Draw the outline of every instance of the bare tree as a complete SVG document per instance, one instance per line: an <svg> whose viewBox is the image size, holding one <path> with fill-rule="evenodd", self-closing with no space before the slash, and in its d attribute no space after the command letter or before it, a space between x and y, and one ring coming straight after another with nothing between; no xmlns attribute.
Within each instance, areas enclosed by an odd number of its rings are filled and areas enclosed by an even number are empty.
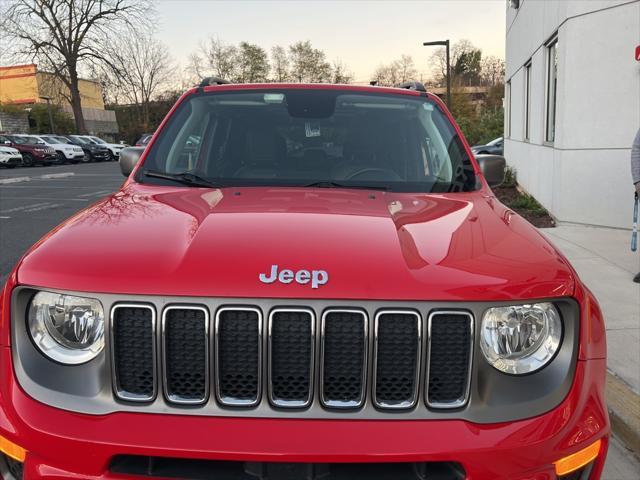
<svg viewBox="0 0 640 480"><path fill-rule="evenodd" d="M272 77L275 82L284 82L288 81L290 77L289 70L289 59L286 50L280 46L274 46L271 51L271 55Z"/></svg>
<svg viewBox="0 0 640 480"><path fill-rule="evenodd" d="M238 49L232 45L228 45L216 38L210 37L205 43L201 44L199 53L191 56L191 62L192 68L198 72L200 77L211 75L224 79L233 79L237 77L238 73Z"/></svg>
<svg viewBox="0 0 640 480"><path fill-rule="evenodd" d="M116 89L130 102L139 106L141 115L140 120L146 128L149 124L149 107L150 103L170 77L172 70L171 62L165 46L160 42L152 37L150 33L140 31L132 32L119 38L110 46L109 64L113 69L112 74L115 78Z"/></svg>
<svg viewBox="0 0 640 480"><path fill-rule="evenodd" d="M394 86L417 78L417 72L415 68L413 58L409 55L402 55L400 58L388 64L380 65L374 72L373 78L380 86Z"/></svg>
<svg viewBox="0 0 640 480"><path fill-rule="evenodd" d="M481 66L481 75L483 82L490 86L493 86L504 83L505 69L505 61L495 56L490 56L482 59Z"/></svg>
<svg viewBox="0 0 640 480"><path fill-rule="evenodd" d="M341 59L337 59L333 62L331 75L332 77L331 82L338 84L346 84L350 83L353 79L353 75Z"/></svg>
<svg viewBox="0 0 640 480"><path fill-rule="evenodd" d="M0 4L0 28L14 46L14 55L29 58L54 75L68 87L77 130L82 133L86 131L79 88L80 73L91 64L103 64L108 62L104 46L104 39L118 36L126 25L143 24L152 8L149 0L16 0Z"/></svg>

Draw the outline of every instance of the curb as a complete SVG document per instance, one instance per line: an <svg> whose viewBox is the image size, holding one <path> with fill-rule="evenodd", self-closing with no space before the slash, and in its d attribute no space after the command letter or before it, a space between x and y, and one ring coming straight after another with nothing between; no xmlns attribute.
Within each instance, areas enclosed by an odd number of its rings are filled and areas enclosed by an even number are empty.
<svg viewBox="0 0 640 480"><path fill-rule="evenodd" d="M14 177L4 178L0 179L0 184L7 184L23 182L32 180L31 179L31 177L28 177L25 176L21 177Z"/></svg>
<svg viewBox="0 0 640 480"><path fill-rule="evenodd" d="M606 381L606 397L610 420L613 432L625 446L634 453L636 457L640 458L640 396L634 392L620 379L608 370Z"/></svg>

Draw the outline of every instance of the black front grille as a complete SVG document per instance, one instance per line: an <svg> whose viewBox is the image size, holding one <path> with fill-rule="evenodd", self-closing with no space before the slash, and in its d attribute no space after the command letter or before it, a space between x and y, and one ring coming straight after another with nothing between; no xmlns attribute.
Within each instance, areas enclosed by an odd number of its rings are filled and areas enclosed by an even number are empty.
<svg viewBox="0 0 640 480"><path fill-rule="evenodd" d="M313 362L313 316L310 311L294 310L277 310L272 313L271 320L270 341L271 345L270 358L271 400L279 406L300 407L305 406L311 401L311 378Z"/></svg>
<svg viewBox="0 0 640 480"><path fill-rule="evenodd" d="M140 306L117 306L113 311L113 340L116 392L121 398L129 400L151 400L155 395L155 382L154 313L151 308Z"/></svg>
<svg viewBox="0 0 640 480"><path fill-rule="evenodd" d="M194 480L222 479L227 480L390 480L463 480L466 473L460 464L452 462L397 463L284 463L223 461L120 455L112 460L109 470L113 473L127 475L137 475L149 478L176 478Z"/></svg>
<svg viewBox="0 0 640 480"><path fill-rule="evenodd" d="M462 406L466 400L469 377L469 365L471 352L472 336L471 316L467 314L442 312L431 315L430 328L429 374L427 398L427 403L432 406L451 407Z"/></svg>
<svg viewBox="0 0 640 480"><path fill-rule="evenodd" d="M328 406L341 407L357 407L362 405L364 398L364 374L366 357L366 315L358 311L330 311L325 314L323 322L322 389L323 402Z"/></svg>
<svg viewBox="0 0 640 480"><path fill-rule="evenodd" d="M261 348L261 316L258 310L229 308L222 310L218 313L217 328L217 338L218 398L223 403L237 406L255 404L259 399L260 392Z"/></svg>
<svg viewBox="0 0 640 480"><path fill-rule="evenodd" d="M375 402L377 406L391 408L407 408L414 405L417 397L417 371L419 367L421 319L417 314L388 312L380 314L377 318L376 365Z"/></svg>
<svg viewBox="0 0 640 480"><path fill-rule="evenodd" d="M119 400L151 402L161 387L168 406L206 405L215 414L215 408L244 407L275 407L283 413L286 408L308 408L314 400L314 385L318 386L317 403L326 410L370 408L368 403L379 410L415 408L418 402L432 410L464 407L469 397L474 332L472 315L462 310L417 313L409 309L379 310L375 317L355 307L318 309L291 307L280 307L263 311L270 314L265 322L262 308L225 306L215 309L215 326L209 320L209 307L174 305L166 307L156 329L156 312L151 306L121 303L112 309L111 343L114 389ZM423 324L429 329L426 341L422 339ZM263 405L263 384L269 395ZM263 328L268 328L268 339L263 336ZM321 334L315 335L316 321ZM318 322L316 313L323 314Z"/></svg>
<svg viewBox="0 0 640 480"><path fill-rule="evenodd" d="M206 401L208 394L208 318L205 310L198 308L171 307L165 311L163 330L165 338L164 353L165 383L166 393L169 400L178 403L198 403Z"/></svg>

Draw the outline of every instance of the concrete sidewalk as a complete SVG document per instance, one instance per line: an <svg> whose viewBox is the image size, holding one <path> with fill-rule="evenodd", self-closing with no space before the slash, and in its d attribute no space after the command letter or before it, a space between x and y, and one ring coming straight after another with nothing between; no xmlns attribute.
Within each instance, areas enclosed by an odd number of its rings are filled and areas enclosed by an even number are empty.
<svg viewBox="0 0 640 480"><path fill-rule="evenodd" d="M595 295L601 305L606 322L609 370L626 384L635 394L640 394L640 284L633 283L632 279L640 270L640 252L630 252L631 231L566 224L560 224L559 227L541 230L564 254L572 264L583 281Z"/></svg>
<svg viewBox="0 0 640 480"><path fill-rule="evenodd" d="M630 450L640 457L640 285L631 280L640 270L640 252L630 252L630 231L560 223L559 227L541 230L568 258L586 285L593 291L603 310L607 333L608 365L609 373L607 377L607 401L613 432ZM637 459L628 464L625 468L640 472ZM613 455L608 461L608 470L623 466L618 462L612 462ZM610 472L606 478L616 478L617 473Z"/></svg>

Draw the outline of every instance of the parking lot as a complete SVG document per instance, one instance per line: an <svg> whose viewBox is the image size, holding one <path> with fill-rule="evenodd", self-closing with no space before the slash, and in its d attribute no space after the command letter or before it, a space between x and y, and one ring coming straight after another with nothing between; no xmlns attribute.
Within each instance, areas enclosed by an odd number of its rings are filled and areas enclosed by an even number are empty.
<svg viewBox="0 0 640 480"><path fill-rule="evenodd" d="M28 248L51 229L78 211L89 206L118 188L124 181L117 162L59 165L60 166L7 169L0 170L0 274L0 282L4 282L11 269ZM615 438L610 446L608 459L603 478L607 480L630 480L635 478L639 468L638 463L631 455Z"/></svg>
<svg viewBox="0 0 640 480"><path fill-rule="evenodd" d="M124 181L117 162L96 163L42 167L4 169L0 170L0 255L0 282L3 283L11 269L27 249L51 229L76 212L88 206L117 189Z"/></svg>

